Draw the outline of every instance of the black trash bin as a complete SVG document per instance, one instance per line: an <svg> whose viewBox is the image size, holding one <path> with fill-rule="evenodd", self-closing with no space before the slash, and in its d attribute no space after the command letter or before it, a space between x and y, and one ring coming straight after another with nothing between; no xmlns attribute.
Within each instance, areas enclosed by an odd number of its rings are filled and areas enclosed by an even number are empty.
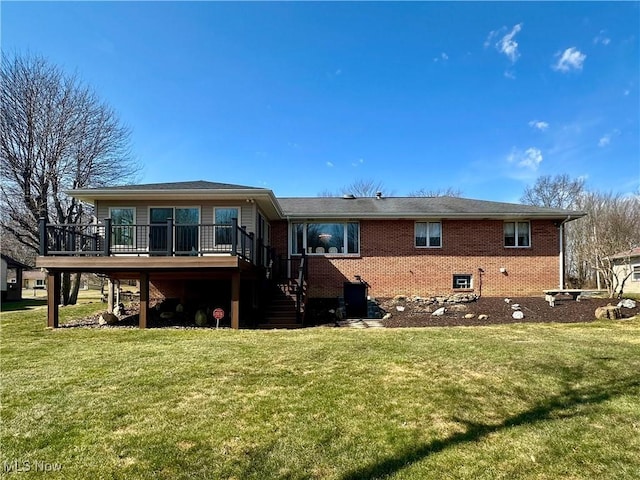
<svg viewBox="0 0 640 480"><path fill-rule="evenodd" d="M363 282L344 282L344 298L345 310L347 318L366 318L368 313L367 297L368 293L367 284Z"/></svg>

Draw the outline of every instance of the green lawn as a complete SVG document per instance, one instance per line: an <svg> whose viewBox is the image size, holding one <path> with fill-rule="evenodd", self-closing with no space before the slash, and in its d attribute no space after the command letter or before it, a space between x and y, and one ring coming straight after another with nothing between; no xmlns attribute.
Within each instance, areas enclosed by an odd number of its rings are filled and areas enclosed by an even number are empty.
<svg viewBox="0 0 640 480"><path fill-rule="evenodd" d="M212 479L364 479L373 478L416 479L549 479L640 479L640 319L589 324L527 325L457 328L351 330L323 328L294 331L257 331L148 329L45 329L45 309L1 313L1 455L6 478ZM61 319L84 315L102 306L93 304L61 308Z"/></svg>

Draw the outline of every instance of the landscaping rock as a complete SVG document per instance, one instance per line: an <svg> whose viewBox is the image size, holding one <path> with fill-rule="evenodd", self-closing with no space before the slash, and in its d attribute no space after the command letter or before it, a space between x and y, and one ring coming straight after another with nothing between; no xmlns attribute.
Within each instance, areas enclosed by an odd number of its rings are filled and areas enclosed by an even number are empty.
<svg viewBox="0 0 640 480"><path fill-rule="evenodd" d="M117 324L119 320L117 316L112 313L111 313L106 312L101 314L97 322L101 325L112 325Z"/></svg>
<svg viewBox="0 0 640 480"><path fill-rule="evenodd" d="M595 317L598 319L617 319L622 318L620 307L610 305L599 307L595 310Z"/></svg>
<svg viewBox="0 0 640 480"><path fill-rule="evenodd" d="M486 320L490 317L489 316L485 314L481 314L478 316L478 320Z"/></svg>
<svg viewBox="0 0 640 480"><path fill-rule="evenodd" d="M524 314L521 310L517 310L513 312L512 317L517 320L520 320L524 318Z"/></svg>
<svg viewBox="0 0 640 480"><path fill-rule="evenodd" d="M405 310L405 307L400 305L397 305L396 308L397 311L402 312Z"/></svg>
<svg viewBox="0 0 640 480"><path fill-rule="evenodd" d="M622 299L617 305L618 307L622 307L630 309L636 308L637 304L634 300L630 299Z"/></svg>
<svg viewBox="0 0 640 480"><path fill-rule="evenodd" d="M384 320L388 320L388 319L392 318L393 315L389 312L384 315L382 319Z"/></svg>
<svg viewBox="0 0 640 480"><path fill-rule="evenodd" d="M433 316L443 316L446 311L445 307L440 307L431 314Z"/></svg>
<svg viewBox="0 0 640 480"><path fill-rule="evenodd" d="M195 319L194 319L197 326L206 326L208 321L207 315L205 311L203 310L198 310L195 315Z"/></svg>
<svg viewBox="0 0 640 480"><path fill-rule="evenodd" d="M119 303L114 309L114 315L118 316L122 316L126 314L126 312L125 307L123 303Z"/></svg>
<svg viewBox="0 0 640 480"><path fill-rule="evenodd" d="M471 319L475 317L475 315L471 313L467 313L469 314L465 314L464 317L466 319Z"/></svg>

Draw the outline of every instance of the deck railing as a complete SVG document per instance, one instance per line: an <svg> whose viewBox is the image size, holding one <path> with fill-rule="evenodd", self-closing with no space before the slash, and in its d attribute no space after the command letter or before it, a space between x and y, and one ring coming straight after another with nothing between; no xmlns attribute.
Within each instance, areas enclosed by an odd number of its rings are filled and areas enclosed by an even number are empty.
<svg viewBox="0 0 640 480"><path fill-rule="evenodd" d="M40 219L40 256L101 256L124 255L177 256L200 256L212 254L224 254L237 255L257 265L266 266L270 262L271 249L260 239L256 240L253 233L247 232L245 227L238 226L237 219L232 219L232 224L175 224L172 218L165 223L125 225L114 224L107 217L102 224L68 225L47 224L45 219Z"/></svg>

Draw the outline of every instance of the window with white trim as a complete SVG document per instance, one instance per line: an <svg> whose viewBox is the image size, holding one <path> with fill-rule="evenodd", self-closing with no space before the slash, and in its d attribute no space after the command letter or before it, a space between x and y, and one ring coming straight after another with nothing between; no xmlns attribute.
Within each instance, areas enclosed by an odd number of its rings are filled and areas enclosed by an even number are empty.
<svg viewBox="0 0 640 480"><path fill-rule="evenodd" d="M453 274L453 289L472 289L472 274Z"/></svg>
<svg viewBox="0 0 640 480"><path fill-rule="evenodd" d="M504 247L530 247L530 222L526 221L522 221L518 222L504 222Z"/></svg>
<svg viewBox="0 0 640 480"><path fill-rule="evenodd" d="M112 242L113 247L122 246L132 247L135 243L134 235L135 237L135 208L131 207L109 207L109 217L111 218L112 232Z"/></svg>
<svg viewBox="0 0 640 480"><path fill-rule="evenodd" d="M632 268L632 281L636 281L640 282L640 265L634 265Z"/></svg>
<svg viewBox="0 0 640 480"><path fill-rule="evenodd" d="M309 254L359 254L359 224L355 222L309 222L307 223L296 223L292 224L292 254L300 254L305 251Z"/></svg>
<svg viewBox="0 0 640 480"><path fill-rule="evenodd" d="M442 247L442 229L441 222L415 222L415 247Z"/></svg>

